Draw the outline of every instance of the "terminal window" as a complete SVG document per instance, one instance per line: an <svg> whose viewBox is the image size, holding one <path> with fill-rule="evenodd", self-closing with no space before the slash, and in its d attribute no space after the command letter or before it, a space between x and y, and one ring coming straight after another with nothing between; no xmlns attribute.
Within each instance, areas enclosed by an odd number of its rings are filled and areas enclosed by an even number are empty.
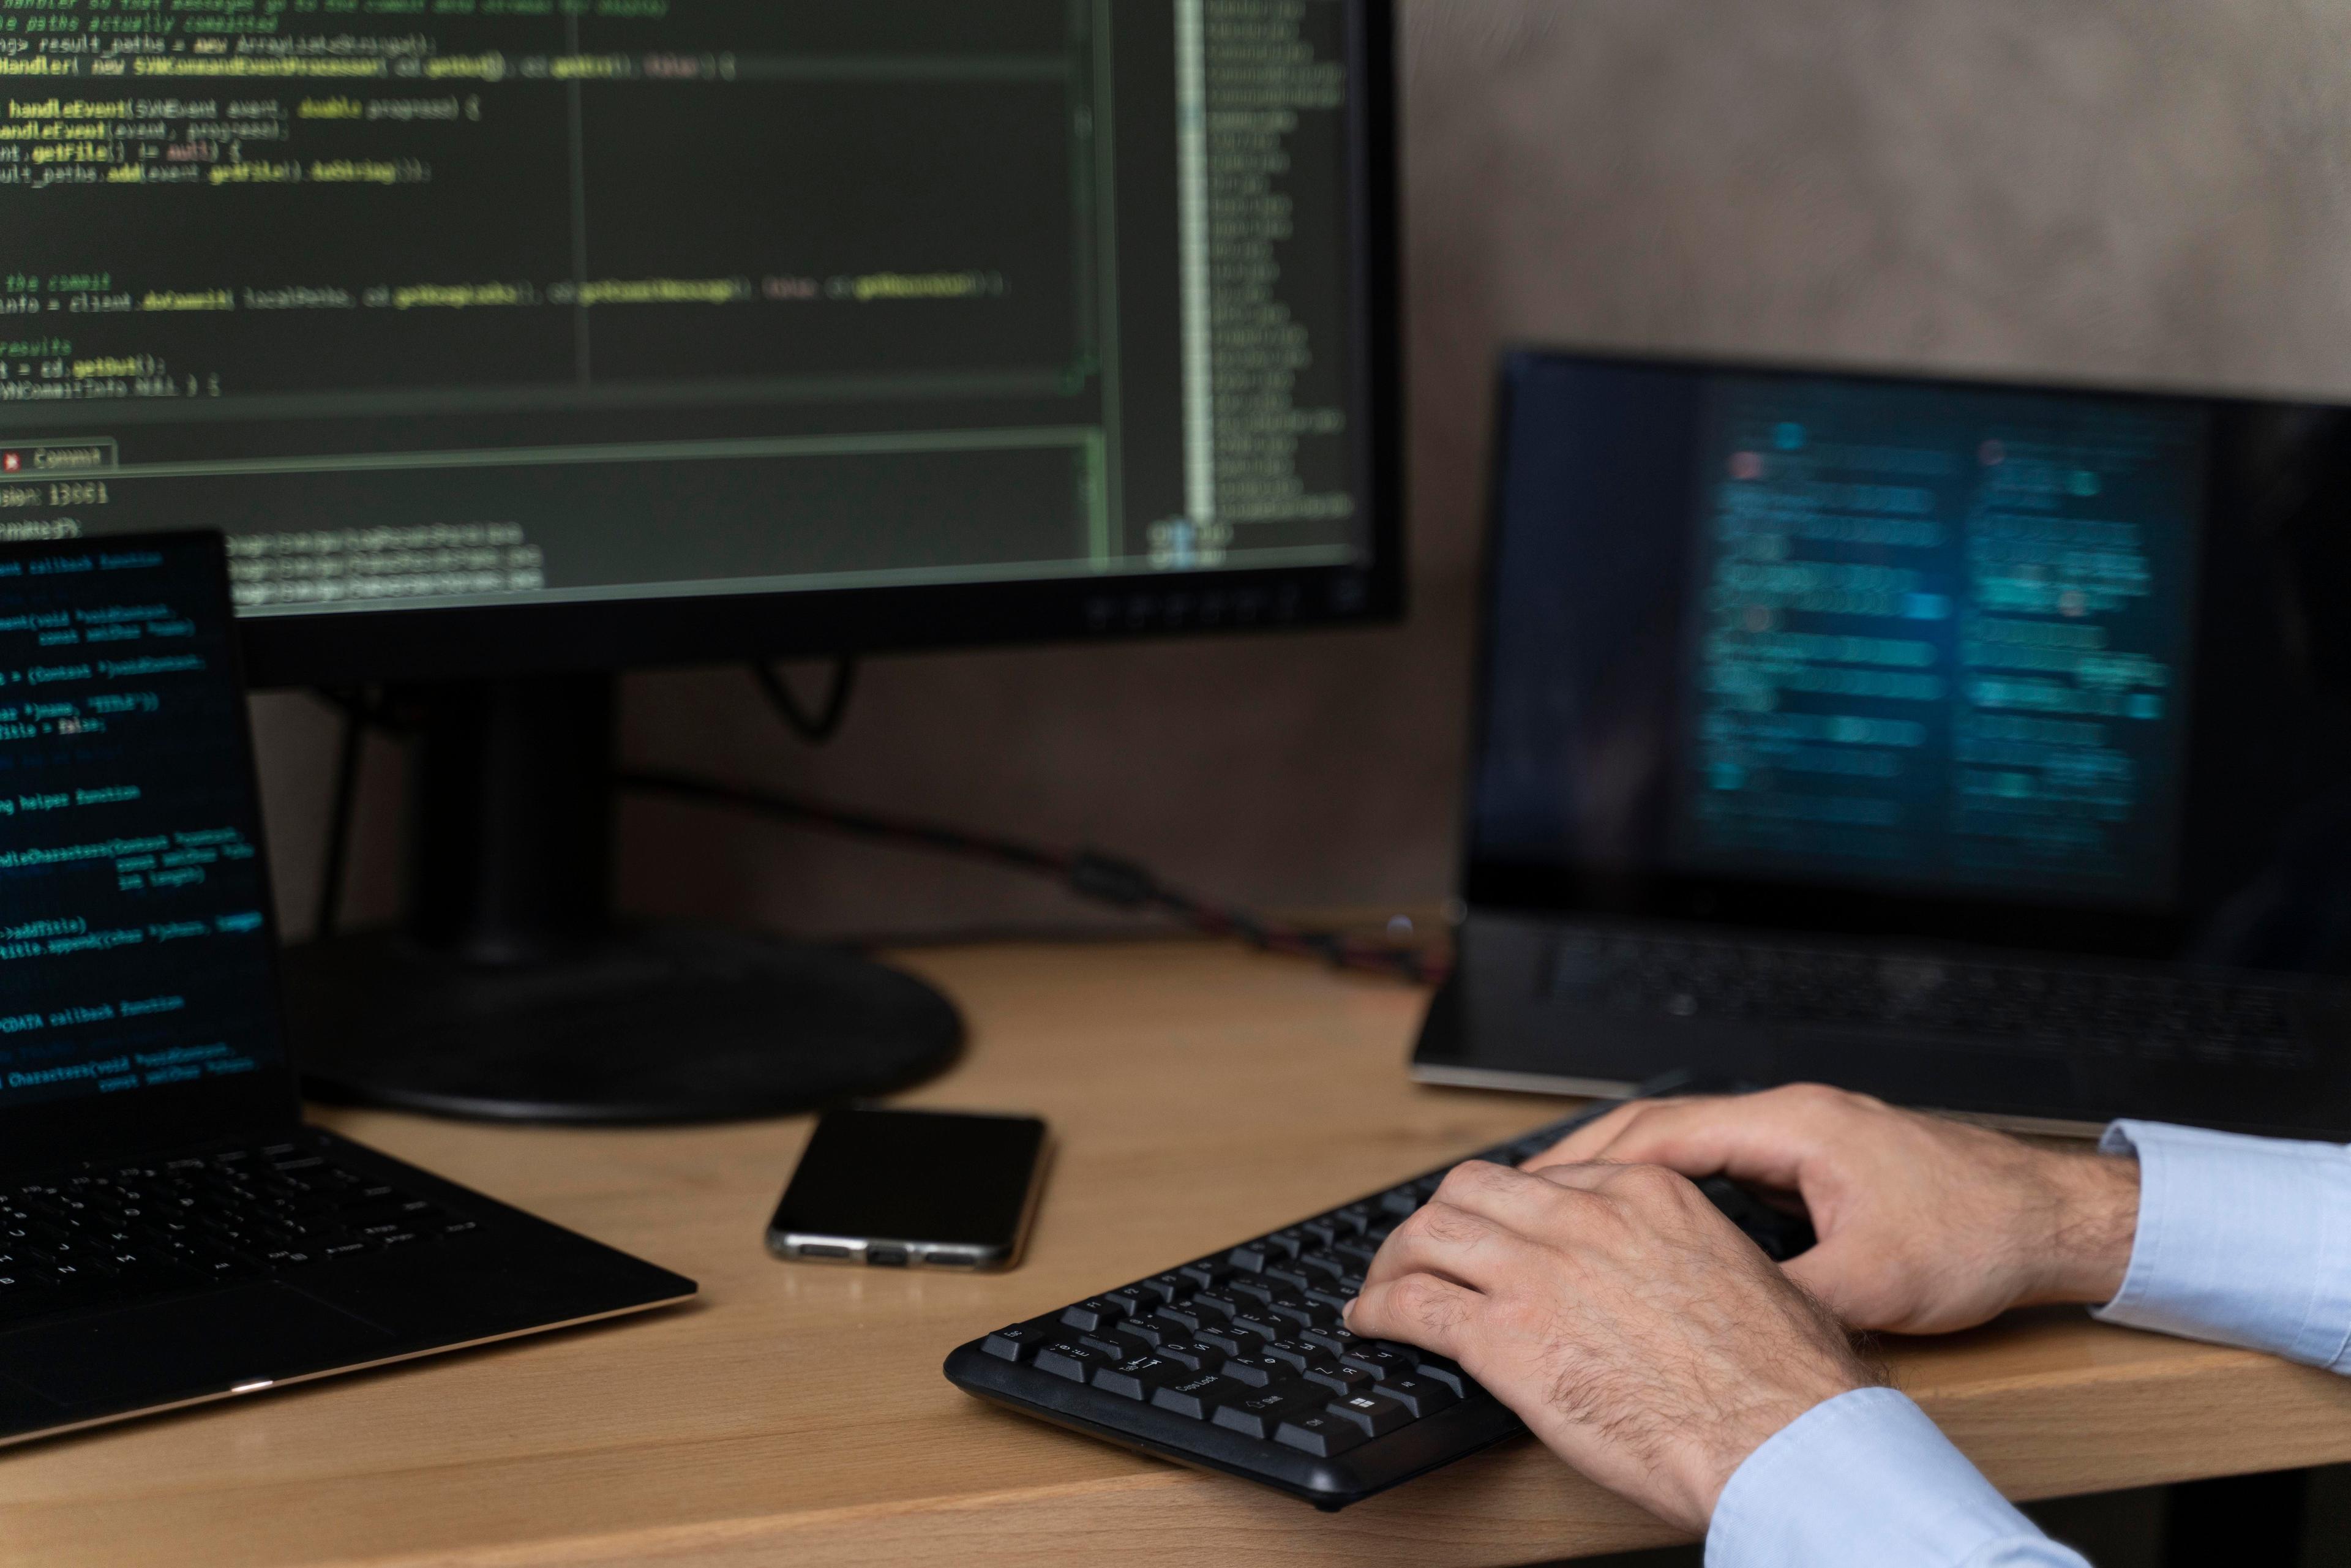
<svg viewBox="0 0 2351 1568"><path fill-rule="evenodd" d="M2196 540L2204 465L2203 411L2150 402L1761 377L1717 382L1707 421L1676 857L1688 870L1834 877L1950 894L2021 888L2106 904L2158 906L2174 895Z"/></svg>
<svg viewBox="0 0 2351 1568"><path fill-rule="evenodd" d="M270 931L244 714L216 560L202 545L162 549L73 545L0 552L0 1111L32 1103L130 1094L238 1078L278 1059Z"/></svg>
<svg viewBox="0 0 2351 1568"><path fill-rule="evenodd" d="M1346 562L1364 556L1358 381L1352 5L1321 0L0 0L0 538L50 540L193 524L227 529L238 608L259 614Z"/></svg>

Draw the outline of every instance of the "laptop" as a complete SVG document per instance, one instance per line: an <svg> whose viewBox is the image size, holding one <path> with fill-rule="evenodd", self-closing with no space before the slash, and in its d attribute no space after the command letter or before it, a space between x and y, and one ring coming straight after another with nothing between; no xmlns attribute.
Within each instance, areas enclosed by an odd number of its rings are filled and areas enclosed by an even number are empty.
<svg viewBox="0 0 2351 1568"><path fill-rule="evenodd" d="M303 1122L278 1014L275 929L244 695L236 664L223 540L215 534L0 545L0 1445L680 1301L695 1283Z"/></svg>
<svg viewBox="0 0 2351 1568"><path fill-rule="evenodd" d="M2351 409L2283 402L1531 350L1504 361L1468 804L1459 967L1434 1002L1412 1061L1423 1081L1608 1095L1670 1070L1755 1084L1813 1079L2026 1128L2076 1130L2130 1115L2290 1135L2351 1133Z"/></svg>

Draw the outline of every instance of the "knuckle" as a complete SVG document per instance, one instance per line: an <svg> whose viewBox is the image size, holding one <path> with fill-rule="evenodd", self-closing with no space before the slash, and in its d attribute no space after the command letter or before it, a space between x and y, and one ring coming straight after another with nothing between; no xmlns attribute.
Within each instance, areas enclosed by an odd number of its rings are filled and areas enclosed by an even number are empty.
<svg viewBox="0 0 2351 1568"><path fill-rule="evenodd" d="M1520 1173L1509 1167L1485 1161L1468 1161L1454 1166L1437 1190L1440 1197L1449 1189L1458 1194L1484 1193L1510 1189L1524 1179Z"/></svg>
<svg viewBox="0 0 2351 1568"><path fill-rule="evenodd" d="M1448 1203L1432 1200L1412 1218L1421 1222L1423 1235L1428 1239L1442 1243L1456 1244L1471 1241L1485 1234L1488 1228L1475 1216Z"/></svg>
<svg viewBox="0 0 2351 1568"><path fill-rule="evenodd" d="M1642 1198L1655 1198L1676 1193L1687 1184L1683 1177L1664 1166L1653 1164L1625 1166L1619 1181L1628 1191Z"/></svg>

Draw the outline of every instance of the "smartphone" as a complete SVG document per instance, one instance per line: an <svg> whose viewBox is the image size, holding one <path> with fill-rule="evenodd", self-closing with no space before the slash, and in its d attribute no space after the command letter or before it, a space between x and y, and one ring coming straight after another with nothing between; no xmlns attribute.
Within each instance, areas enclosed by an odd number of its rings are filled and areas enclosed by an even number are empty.
<svg viewBox="0 0 2351 1568"><path fill-rule="evenodd" d="M1041 1192L1048 1149L1047 1126L1037 1117L852 1107L822 1114L770 1222L767 1245L778 1258L882 1266L1002 1270L1017 1264Z"/></svg>

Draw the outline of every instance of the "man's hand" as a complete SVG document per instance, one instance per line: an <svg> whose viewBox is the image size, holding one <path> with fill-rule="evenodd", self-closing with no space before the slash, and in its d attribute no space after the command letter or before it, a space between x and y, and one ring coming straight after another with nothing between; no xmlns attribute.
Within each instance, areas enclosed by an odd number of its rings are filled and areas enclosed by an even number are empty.
<svg viewBox="0 0 2351 1568"><path fill-rule="evenodd" d="M1534 1175L1475 1161L1452 1170L1431 1200L1386 1238L1346 1316L1353 1333L1426 1346L1457 1360L1573 1468L1674 1524L1702 1533L1729 1475L1765 1440L1815 1404L1877 1380L1852 1350L1841 1327L1795 1287L1686 1179L1654 1166L1553 1166Z"/></svg>
<svg viewBox="0 0 2351 1568"><path fill-rule="evenodd" d="M1786 1265L1787 1272L1847 1322L1858 1328L1927 1334L1970 1327L2018 1304L2106 1301L2119 1291L2128 1263L2137 1215L2137 1165L2127 1159L2041 1149L1991 1131L1893 1108L1879 1101L1816 1085L1798 1085L1745 1096L1635 1102L1577 1130L1528 1167L1593 1160L1662 1165L1697 1179L1721 1172L1741 1181L1802 1197L1820 1244Z"/></svg>

